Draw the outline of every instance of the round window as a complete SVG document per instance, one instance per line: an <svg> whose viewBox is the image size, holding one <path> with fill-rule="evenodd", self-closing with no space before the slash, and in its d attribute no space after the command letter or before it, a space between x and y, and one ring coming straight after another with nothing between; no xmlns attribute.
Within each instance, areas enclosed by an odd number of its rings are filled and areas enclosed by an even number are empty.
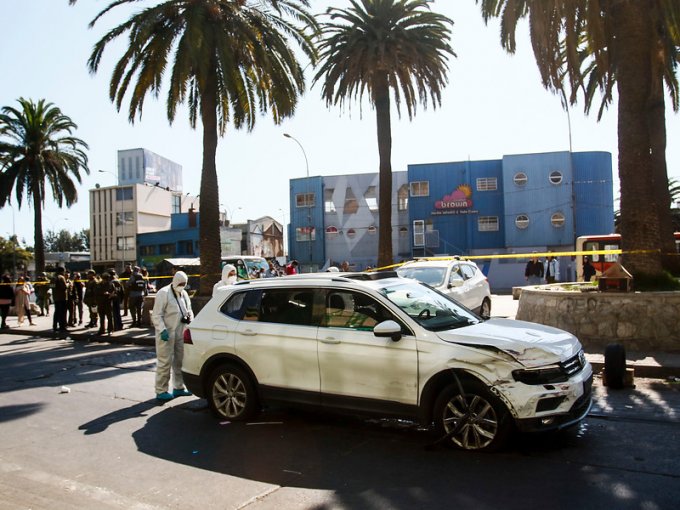
<svg viewBox="0 0 680 510"><path fill-rule="evenodd" d="M351 228L346 231L346 235L351 238L355 237L356 233L355 229Z"/></svg>
<svg viewBox="0 0 680 510"><path fill-rule="evenodd" d="M552 184L557 185L561 183L563 178L562 173L558 171L554 171L550 173L549 179Z"/></svg>
<svg viewBox="0 0 680 510"><path fill-rule="evenodd" d="M516 185L519 186L523 186L527 184L528 180L528 179L527 175L523 172L517 172L514 176L513 180Z"/></svg>
<svg viewBox="0 0 680 510"><path fill-rule="evenodd" d="M330 226L326 228L326 235L330 237L333 237L338 235L338 231L337 227L333 226Z"/></svg>
<svg viewBox="0 0 680 510"><path fill-rule="evenodd" d="M551 216L551 222L552 226L556 228L560 228L564 226L565 221L565 217L563 213L559 212L555 213Z"/></svg>
<svg viewBox="0 0 680 510"><path fill-rule="evenodd" d="M516 217L515 222L516 227L520 229L526 229L529 225L530 221L528 216L524 214L521 214Z"/></svg>

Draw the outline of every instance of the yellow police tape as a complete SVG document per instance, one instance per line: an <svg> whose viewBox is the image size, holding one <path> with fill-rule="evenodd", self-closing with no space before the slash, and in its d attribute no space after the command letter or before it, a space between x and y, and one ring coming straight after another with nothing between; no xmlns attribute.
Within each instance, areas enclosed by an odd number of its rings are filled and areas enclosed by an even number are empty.
<svg viewBox="0 0 680 510"><path fill-rule="evenodd" d="M571 251L552 252L554 251L542 252L498 254L468 255L437 256L435 257L417 257L412 260L425 261L454 260L479 260L502 259L526 259L548 257L558 257L596 255L605 255L640 254L660 253L660 249L652 250L634 250L625 252L620 249L609 249L607 250ZM368 270L366 272L375 272L399 267L410 261L407 261ZM173 278L173 275L162 275L154 276L148 275L147 280L155 280ZM191 274L187 277L204 278L211 275L208 274ZM25 281L34 285L41 285L50 284L51 282L37 281L33 282ZM15 285L15 283L0 283L0 285ZM125 281L130 278L119 278L119 281ZM88 281L80 279L81 282L85 283ZM678 256L678 253L668 254Z"/></svg>

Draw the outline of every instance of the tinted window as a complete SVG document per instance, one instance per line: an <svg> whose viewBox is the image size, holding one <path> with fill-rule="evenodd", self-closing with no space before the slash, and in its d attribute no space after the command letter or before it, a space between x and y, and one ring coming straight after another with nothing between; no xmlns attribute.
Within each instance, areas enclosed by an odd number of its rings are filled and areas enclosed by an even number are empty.
<svg viewBox="0 0 680 510"><path fill-rule="evenodd" d="M372 331L375 325L386 320L393 320L400 324L404 333L409 334L408 329L386 308L373 298L362 293L343 290L330 290L326 296L325 309L321 325L327 327L345 328L366 331Z"/></svg>
<svg viewBox="0 0 680 510"><path fill-rule="evenodd" d="M233 294L221 307L220 312L237 320L241 319L243 315L244 304L247 293L245 292Z"/></svg>
<svg viewBox="0 0 680 510"><path fill-rule="evenodd" d="M273 289L262 291L261 305L259 312L259 321L264 322L288 324L301 325L312 325L313 321L313 304L314 292L310 289Z"/></svg>

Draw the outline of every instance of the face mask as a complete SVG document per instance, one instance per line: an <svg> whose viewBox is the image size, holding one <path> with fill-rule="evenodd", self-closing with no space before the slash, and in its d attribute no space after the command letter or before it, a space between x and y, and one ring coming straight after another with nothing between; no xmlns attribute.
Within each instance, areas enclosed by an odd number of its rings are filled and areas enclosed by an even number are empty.
<svg viewBox="0 0 680 510"><path fill-rule="evenodd" d="M183 290L188 280L187 275L181 271L177 271L173 277L172 284L172 289L177 292Z"/></svg>

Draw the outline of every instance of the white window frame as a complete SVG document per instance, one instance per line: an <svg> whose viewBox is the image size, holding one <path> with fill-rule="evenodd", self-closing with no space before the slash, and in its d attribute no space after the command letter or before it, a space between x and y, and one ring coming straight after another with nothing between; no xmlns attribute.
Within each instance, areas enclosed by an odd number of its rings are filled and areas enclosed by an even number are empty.
<svg viewBox="0 0 680 510"><path fill-rule="evenodd" d="M421 247L425 246L425 220L413 220L413 245L416 246Z"/></svg>
<svg viewBox="0 0 680 510"><path fill-rule="evenodd" d="M410 197L429 197L429 181L415 181L410 183Z"/></svg>
<svg viewBox="0 0 680 510"><path fill-rule="evenodd" d="M515 225L518 229L523 230L527 229L528 228L530 223L530 219L528 215L523 213L522 214L518 214L515 219Z"/></svg>
<svg viewBox="0 0 680 510"><path fill-rule="evenodd" d="M476 178L476 187L477 191L497 191L497 177L484 177L482 178Z"/></svg>
<svg viewBox="0 0 680 510"><path fill-rule="evenodd" d="M549 182L553 185L559 185L561 184L563 180L563 176L562 172L555 170L550 173L548 179L549 177Z"/></svg>
<svg viewBox="0 0 680 510"><path fill-rule="evenodd" d="M558 211L551 215L550 222L551 220L551 225L555 228L563 228L566 222L566 218L564 214L560 211Z"/></svg>
<svg viewBox="0 0 680 510"><path fill-rule="evenodd" d="M521 187L525 186L528 182L528 177L526 173L522 171L520 171L515 173L513 177L513 181L515 185Z"/></svg>
<svg viewBox="0 0 680 510"><path fill-rule="evenodd" d="M295 196L296 208L305 208L314 207L315 203L315 194L312 192L305 192L303 193L297 193Z"/></svg>
<svg viewBox="0 0 680 510"><path fill-rule="evenodd" d="M499 231L499 216L478 216L478 231L483 232Z"/></svg>
<svg viewBox="0 0 680 510"><path fill-rule="evenodd" d="M315 235L315 227L296 227L295 235L297 242L304 242L315 241L316 236Z"/></svg>

